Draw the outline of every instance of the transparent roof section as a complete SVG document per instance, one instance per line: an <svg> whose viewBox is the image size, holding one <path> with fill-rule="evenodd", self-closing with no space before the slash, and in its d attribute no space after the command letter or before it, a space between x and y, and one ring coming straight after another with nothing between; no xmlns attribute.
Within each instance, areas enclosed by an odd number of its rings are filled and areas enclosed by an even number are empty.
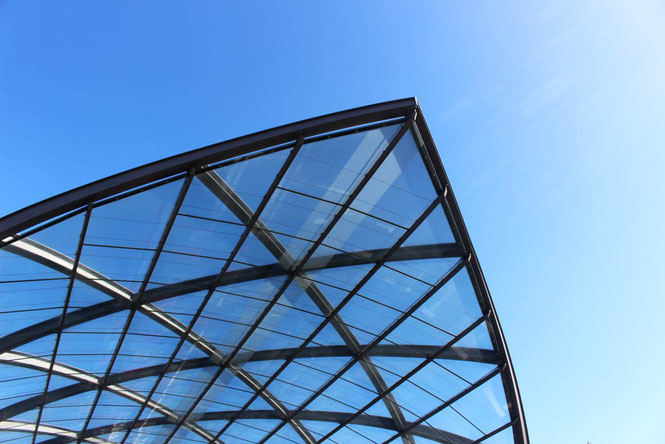
<svg viewBox="0 0 665 444"><path fill-rule="evenodd" d="M313 443L386 442L427 443L520 442L512 430L519 419L511 403L515 389L505 374L506 360L472 266L451 214L448 192L419 136L413 119L405 116L316 137L309 137L185 172L88 205L66 216L5 240L0 257L0 442L128 442Z"/></svg>

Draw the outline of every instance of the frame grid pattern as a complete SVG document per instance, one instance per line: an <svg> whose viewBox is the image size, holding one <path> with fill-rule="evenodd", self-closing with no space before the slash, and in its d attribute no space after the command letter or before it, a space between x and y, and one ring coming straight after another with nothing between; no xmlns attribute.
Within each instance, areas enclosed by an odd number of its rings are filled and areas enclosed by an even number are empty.
<svg viewBox="0 0 665 444"><path fill-rule="evenodd" d="M10 437L8 442L126 442L149 438L161 442L345 442L352 441L418 443L529 442L515 375L503 334L475 253L427 125L415 99L404 99L341 112L284 126L196 150L131 170L65 193L0 219L0 289L11 296L65 283L61 300L53 293L51 305L0 312L10 323L0 338L0 366L26 372L26 381L43 381L40 393L0 379L0 393L10 394L0 406L0 433ZM103 227L104 209L147 196L154 200L176 186L177 193L161 213L165 223L117 218L135 229L105 239L90 229L91 216ZM126 314L120 330L97 333L118 335L110 355L85 351L92 323ZM124 339L134 334L156 341L164 350L145 350L145 364L125 369ZM81 219L74 251L63 250L54 234L77 215ZM232 321L228 312L210 316L220 297L239 300L226 310L253 310L253 315ZM60 425L63 405L89 396L72 427ZM125 400L124 413L107 425L107 393ZM281 330L285 314L312 324L304 331ZM424 206L425 195L399 201L412 187L431 187L434 198ZM203 227L193 239L209 239L188 250L181 233L193 226ZM484 407L483 393L505 407L505 418ZM453 237L446 241L432 223L441 213ZM192 206L188 200L196 195L212 196L208 206ZM441 300L466 311L462 317L442 311ZM312 150L336 144L341 150L317 158ZM274 165L274 172L246 172L245 165ZM213 255L211 245L226 236L233 241ZM3 273L2 263L19 264L19 274ZM267 295L249 293L272 282L278 283ZM50 352L38 351L51 334L54 338ZM359 306L370 307L367 322L358 317ZM70 352L73 337L80 338L81 353ZM144 317L155 332L136 330ZM444 386L430 385L435 374L443 375ZM122 272L122 267L144 276L139 279ZM429 334L407 333L412 325ZM136 239L146 232L157 242ZM87 368L106 361L103 371ZM81 294L95 294L88 302L81 302ZM274 347L256 347L267 340ZM185 306L199 294L194 307ZM278 218L286 210L292 219ZM405 344L404 334L416 335ZM292 378L305 371L305 380Z"/></svg>

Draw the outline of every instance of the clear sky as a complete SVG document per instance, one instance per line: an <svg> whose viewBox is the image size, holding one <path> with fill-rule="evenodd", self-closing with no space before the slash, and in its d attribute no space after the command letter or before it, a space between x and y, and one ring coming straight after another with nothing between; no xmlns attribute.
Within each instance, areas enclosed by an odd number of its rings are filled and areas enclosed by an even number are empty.
<svg viewBox="0 0 665 444"><path fill-rule="evenodd" d="M90 181L183 151L304 118L391 99L417 96L433 132L492 292L516 368L533 443L574 443L665 442L665 347L663 337L665 250L665 3L654 1L395 2L223 2L21 1L0 0L0 214L5 214Z"/></svg>

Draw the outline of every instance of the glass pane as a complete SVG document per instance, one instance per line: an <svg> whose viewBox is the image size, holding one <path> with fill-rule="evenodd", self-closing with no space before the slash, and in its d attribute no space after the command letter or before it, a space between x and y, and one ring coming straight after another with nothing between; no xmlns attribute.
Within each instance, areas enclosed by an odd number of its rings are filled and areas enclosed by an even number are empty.
<svg viewBox="0 0 665 444"><path fill-rule="evenodd" d="M337 425L336 423L329 421L318 420L316 421L303 419L310 417L308 412L302 412L298 417L303 425L309 430L316 439L320 439L334 429Z"/></svg>
<svg viewBox="0 0 665 444"><path fill-rule="evenodd" d="M193 183L193 187L184 202L182 212L210 218L235 222L247 222L239 217L239 213L229 206L229 197L233 197L236 202L241 201L243 206L251 212L255 211L289 154L291 150L283 150L275 153L268 154L217 168L207 173L199 174Z"/></svg>
<svg viewBox="0 0 665 444"><path fill-rule="evenodd" d="M46 404L43 410L41 422L45 424L64 426L73 430L80 430L83 426L86 420L96 396L97 392L93 390L54 402Z"/></svg>
<svg viewBox="0 0 665 444"><path fill-rule="evenodd" d="M145 276L148 266L165 228L182 185L182 179L168 184L157 187L93 209L87 231L86 239L81 258L81 263L110 279L121 283L132 291L138 290Z"/></svg>
<svg viewBox="0 0 665 444"><path fill-rule="evenodd" d="M397 130L400 125L394 125L386 127L304 144L282 181L280 185L287 188L328 200L340 203L346 199L362 176L371 166Z"/></svg>
<svg viewBox="0 0 665 444"><path fill-rule="evenodd" d="M258 420L243 419L234 421L221 437L222 440L226 442L259 442L268 432L276 427L281 422L277 420L262 419Z"/></svg>
<svg viewBox="0 0 665 444"><path fill-rule="evenodd" d="M137 402L107 391L104 391L100 397L88 427L89 430L106 425L129 421L133 421L139 410L140 406Z"/></svg>
<svg viewBox="0 0 665 444"><path fill-rule="evenodd" d="M405 134L353 203L351 207L404 227L410 227L435 198L436 194L424 164L420 153L410 132Z"/></svg>
<svg viewBox="0 0 665 444"><path fill-rule="evenodd" d="M284 277L278 277L253 281L249 283L243 283L228 285L215 292L206 306L196 323L194 330L210 340L216 347L225 353L230 353L244 336L254 322L263 311L269 300L281 287Z"/></svg>
<svg viewBox="0 0 665 444"><path fill-rule="evenodd" d="M405 233L405 229L356 211L352 209L348 209L344 213L340 220L336 223L333 229L323 242L324 245L346 252L365 252L366 250L385 249L389 249ZM329 253L324 249L318 249L314 256L324 255Z"/></svg>
<svg viewBox="0 0 665 444"><path fill-rule="evenodd" d="M217 369L212 367L184 370L169 374L163 378L156 390L152 398L155 401L180 415L184 414L192 405L216 373Z"/></svg>
<svg viewBox="0 0 665 444"><path fill-rule="evenodd" d="M455 402L451 407L462 419L458 423L466 422L470 424L476 429L481 430L480 437L511 421L500 373L471 392L471 393ZM434 416L428 422L438 424L439 417Z"/></svg>
<svg viewBox="0 0 665 444"><path fill-rule="evenodd" d="M435 244L456 243L451 229L443 210L441 206L437 206L410 236L405 241L402 245L405 247L409 246L428 245Z"/></svg>
<svg viewBox="0 0 665 444"><path fill-rule="evenodd" d="M510 444L514 443L513 431L512 427L509 427L504 430L491 437L486 439L483 443L490 444Z"/></svg>
<svg viewBox="0 0 665 444"><path fill-rule="evenodd" d="M358 265L345 267L325 268L307 271L307 277L318 282L322 282L328 284L332 287L337 287L344 290L351 291L367 274L373 268L369 263L362 265ZM315 262L313 257L308 263L324 266L327 265ZM326 257L331 254L339 253L329 248ZM348 258L354 258L352 255L344 254Z"/></svg>
<svg viewBox="0 0 665 444"><path fill-rule="evenodd" d="M156 302L153 305L163 312L174 317L186 325L190 323L202 303L207 291L197 291L199 292L190 293Z"/></svg>
<svg viewBox="0 0 665 444"><path fill-rule="evenodd" d="M91 373L97 376L103 376L107 369L111 358L120 337L120 333L125 324L128 312L125 311L91 320L64 330L59 345L57 357L58 362L78 368L87 373Z"/></svg>
<svg viewBox="0 0 665 444"><path fill-rule="evenodd" d="M269 230L273 231L278 240L283 244L293 259L298 260L309 248L309 241L317 240L320 234L338 210L340 206L298 194L292 193L281 189L277 189L265 208L261 216L261 220Z"/></svg>
<svg viewBox="0 0 665 444"><path fill-rule="evenodd" d="M441 346L445 344L479 318L481 314L478 304L476 295L471 284L467 271L464 269L459 272L414 312L411 317L404 322L388 335L387 340L393 343L406 344L429 344Z"/></svg>
<svg viewBox="0 0 665 444"><path fill-rule="evenodd" d="M337 442L343 443L341 442L375 443L380 441L375 441L370 438L367 431L360 431L348 426L344 427L335 433L331 438Z"/></svg>
<svg viewBox="0 0 665 444"><path fill-rule="evenodd" d="M260 350L267 349L297 347L314 331L324 319L319 310L312 300L310 295L300 287L297 282L292 282L255 331L243 347L248 350Z"/></svg>
<svg viewBox="0 0 665 444"><path fill-rule="evenodd" d="M0 307L0 335L4 336L35 324L61 315L67 290L69 279L57 271L11 252L19 250L10 246L0 250L0 296L2 303Z"/></svg>
<svg viewBox="0 0 665 444"><path fill-rule="evenodd" d="M138 311L133 318L127 333L124 338L113 367L113 372L116 373L166 362L174 351L179 339L177 335L159 323Z"/></svg>
<svg viewBox="0 0 665 444"><path fill-rule="evenodd" d="M76 280L74 283L68 306L68 314L83 308L102 303L107 302L115 298L113 294L108 294L90 285L91 281L87 280L86 281ZM128 295L132 293L128 289L124 289L123 294Z"/></svg>
<svg viewBox="0 0 665 444"><path fill-rule="evenodd" d="M9 364L12 362L19 363L22 359L17 357L16 359L0 361L8 364L0 364L0 408L3 408L30 397L41 394L45 385L46 377L43 371L29 369ZM23 361L29 358L24 358Z"/></svg>
<svg viewBox="0 0 665 444"><path fill-rule="evenodd" d="M244 362L241 365L236 358L233 362L241 366L246 372L256 379L262 384L265 384L272 375L277 372L284 362L284 359L273 359L262 361L261 360ZM251 353L245 353L244 357L248 359L251 358ZM258 357L258 354L254 355Z"/></svg>
<svg viewBox="0 0 665 444"><path fill-rule="evenodd" d="M343 378L338 379L321 395L308 405L307 410L341 411L344 412L353 412L370 402L377 394L371 382L360 364L355 364L352 368L345 373Z"/></svg>
<svg viewBox="0 0 665 444"><path fill-rule="evenodd" d="M161 443L171 434L175 427L175 425L169 424L164 425L146 426L133 430L130 434L126 442L137 443Z"/></svg>

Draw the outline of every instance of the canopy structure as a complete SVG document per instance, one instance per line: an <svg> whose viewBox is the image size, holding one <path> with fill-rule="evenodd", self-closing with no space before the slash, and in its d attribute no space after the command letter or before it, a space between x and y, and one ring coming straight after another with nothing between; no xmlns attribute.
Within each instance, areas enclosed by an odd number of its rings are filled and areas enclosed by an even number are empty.
<svg viewBox="0 0 665 444"><path fill-rule="evenodd" d="M434 443L528 443L528 437L516 381L506 344L476 256L433 141L416 99L404 99L327 115L223 142L146 165L61 194L0 219L0 442L25 443L107 442L330 443L373 442Z"/></svg>

